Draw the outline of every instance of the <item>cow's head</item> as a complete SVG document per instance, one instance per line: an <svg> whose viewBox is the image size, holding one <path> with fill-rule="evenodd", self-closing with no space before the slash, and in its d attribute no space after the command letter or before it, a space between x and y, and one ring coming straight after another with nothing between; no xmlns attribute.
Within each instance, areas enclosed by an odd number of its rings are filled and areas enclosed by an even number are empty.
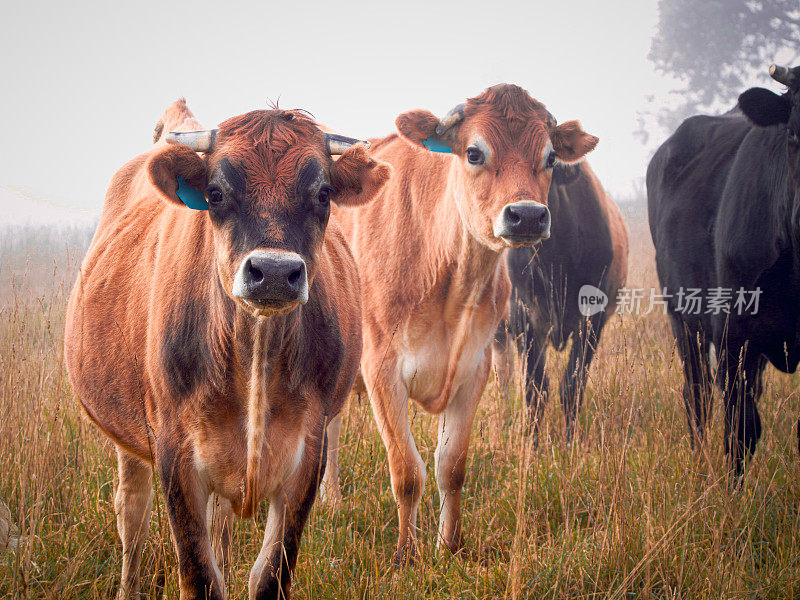
<svg viewBox="0 0 800 600"><path fill-rule="evenodd" d="M797 196L800 191L800 67L789 68L773 65L768 69L772 78L788 87L786 92L780 95L764 88L756 87L743 92L739 98L739 107L747 118L754 124L761 127L776 125L784 125L786 130L787 161L792 188L792 195Z"/></svg>
<svg viewBox="0 0 800 600"><path fill-rule="evenodd" d="M547 202L553 167L558 163L572 163L578 161L596 146L598 139L584 132L576 120L558 125L545 107L517 85L502 84L490 88L480 95L454 108L441 120L426 110L416 110L400 114L395 123L401 135L409 141L429 150L452 151L459 164L451 169L451 178L448 184L453 192L461 218L472 235L485 245L498 251L508 246L532 245L550 236L550 215Z"/></svg>
<svg viewBox="0 0 800 600"><path fill-rule="evenodd" d="M321 131L314 121L301 111L263 110L248 113L223 122L218 130L171 133L167 135L168 145L162 146L149 158L147 167L150 180L165 199L186 209L178 195L178 180L203 194L208 204L208 212L199 213L198 218L208 218L213 230L217 274L225 292L250 313L262 316L282 314L307 301L330 212L330 201L343 205L358 205L374 197L390 176L390 167L371 158L364 143ZM341 155L334 162L331 155Z"/></svg>

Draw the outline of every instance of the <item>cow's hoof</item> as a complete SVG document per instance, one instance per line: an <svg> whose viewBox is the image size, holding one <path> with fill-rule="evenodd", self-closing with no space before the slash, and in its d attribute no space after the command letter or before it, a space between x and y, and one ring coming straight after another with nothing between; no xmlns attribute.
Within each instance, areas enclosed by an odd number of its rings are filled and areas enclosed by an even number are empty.
<svg viewBox="0 0 800 600"><path fill-rule="evenodd" d="M320 503L328 510L334 512L339 512L343 507L343 498L338 488L332 488L324 483L320 487Z"/></svg>
<svg viewBox="0 0 800 600"><path fill-rule="evenodd" d="M410 544L399 548L395 551L392 562L393 566L397 571L402 572L410 566L414 564L416 560L416 551L412 543Z"/></svg>
<svg viewBox="0 0 800 600"><path fill-rule="evenodd" d="M438 553L439 559L444 561L451 560L456 560L476 563L480 563L481 560L479 555L475 551L468 548L462 544L457 545L449 545L440 543L438 547Z"/></svg>

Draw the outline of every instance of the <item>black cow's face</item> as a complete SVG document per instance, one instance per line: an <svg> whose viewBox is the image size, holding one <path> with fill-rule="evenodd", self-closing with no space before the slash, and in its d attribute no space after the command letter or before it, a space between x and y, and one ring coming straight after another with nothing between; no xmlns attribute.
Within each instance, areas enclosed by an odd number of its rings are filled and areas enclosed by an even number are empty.
<svg viewBox="0 0 800 600"><path fill-rule="evenodd" d="M779 125L785 126L786 140L787 162L790 176L791 194L796 200L800 194L800 66L786 70L781 79L789 83L787 91L781 95L760 87L752 88L744 92L739 98L739 107L748 119L758 126L763 127Z"/></svg>

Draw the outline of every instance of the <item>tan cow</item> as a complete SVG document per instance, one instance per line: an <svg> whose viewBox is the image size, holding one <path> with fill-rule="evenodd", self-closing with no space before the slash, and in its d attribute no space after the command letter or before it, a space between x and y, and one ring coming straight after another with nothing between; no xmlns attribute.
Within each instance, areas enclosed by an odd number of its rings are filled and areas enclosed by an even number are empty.
<svg viewBox="0 0 800 600"><path fill-rule="evenodd" d="M393 494L398 505L399 533L395 562L405 562L414 551L416 516L427 473L409 429L408 402L411 398L427 411L439 415L439 435L435 459L441 509L439 544L455 552L461 544L460 501L473 418L490 370L490 341L507 305L510 285L501 257L508 246L533 245L549 235L550 217L546 204L554 163L578 161L597 144L598 139L583 132L575 120L556 127L545 107L516 85L497 85L454 109L442 120L422 109L401 114L395 121L400 134L372 142L374 155L394 166L395 174L378 200L362 208L336 210L360 269L364 315L364 343L361 371L389 458ZM337 486L336 453L331 451L324 489ZM335 421L329 430L332 449L339 424ZM432 152L427 147L450 147L452 154Z"/></svg>
<svg viewBox="0 0 800 600"><path fill-rule="evenodd" d="M209 540L207 508L213 492L224 512L251 518L262 499L269 499L270 507L262 549L250 574L250 598L288 597L302 529L316 493L325 454L324 427L339 411L358 372L361 347L359 280L350 252L335 218L329 219L331 202L356 205L371 199L389 177L391 168L370 158L364 145L323 133L302 111L259 110L224 121L219 130L201 131L182 100L166 110L156 131L157 145L124 165L112 179L97 232L84 260L68 306L65 340L66 364L72 386L87 416L116 444L119 467L119 483L114 504L124 553L119 598L138 596L140 560L152 502L152 467L156 468L163 488L178 559L181 598L225 598L224 582ZM209 204L207 211L192 211L183 204L191 191Z"/></svg>

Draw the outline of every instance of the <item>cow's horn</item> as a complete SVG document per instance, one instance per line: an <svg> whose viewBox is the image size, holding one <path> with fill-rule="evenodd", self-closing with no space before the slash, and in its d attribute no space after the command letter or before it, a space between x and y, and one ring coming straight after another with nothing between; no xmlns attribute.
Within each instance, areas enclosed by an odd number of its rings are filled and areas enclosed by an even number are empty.
<svg viewBox="0 0 800 600"><path fill-rule="evenodd" d="M769 73L772 78L782 84L790 86L794 83L796 78L794 72L790 69L786 67L773 64L769 68Z"/></svg>
<svg viewBox="0 0 800 600"><path fill-rule="evenodd" d="M548 127L556 127L557 125L557 121L555 117L548 111L547 112L547 121L546 123Z"/></svg>
<svg viewBox="0 0 800 600"><path fill-rule="evenodd" d="M169 132L165 137L168 144L181 144L186 145L196 152L202 152L209 153L213 148L215 143L218 129L213 129L209 130L205 130L182 132Z"/></svg>
<svg viewBox="0 0 800 600"><path fill-rule="evenodd" d="M465 103L462 103L450 110L440 121L435 130L436 135L439 136L443 135L448 129L464 118Z"/></svg>
<svg viewBox="0 0 800 600"><path fill-rule="evenodd" d="M331 133L324 133L326 150L329 155L341 155L352 146L358 143L364 143L368 149L371 144L367 141Z"/></svg>

